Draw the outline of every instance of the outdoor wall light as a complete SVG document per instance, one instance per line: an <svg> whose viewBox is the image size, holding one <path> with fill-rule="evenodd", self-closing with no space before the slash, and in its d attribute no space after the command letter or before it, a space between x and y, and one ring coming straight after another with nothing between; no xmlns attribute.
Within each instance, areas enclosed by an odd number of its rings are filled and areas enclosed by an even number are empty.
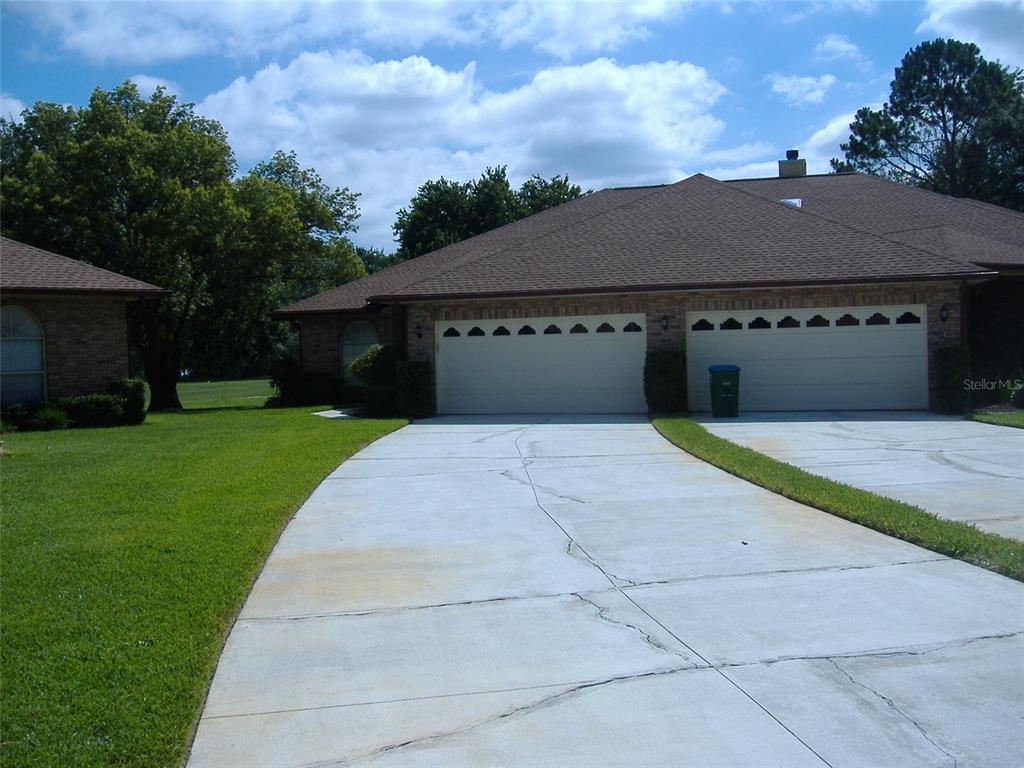
<svg viewBox="0 0 1024 768"><path fill-rule="evenodd" d="M939 318L942 322L946 322L949 317L949 309L948 305L944 304L940 307L939 314Z"/></svg>
<svg viewBox="0 0 1024 768"><path fill-rule="evenodd" d="M662 332L667 332L669 325L669 316L666 315L661 317L661 326Z"/></svg>

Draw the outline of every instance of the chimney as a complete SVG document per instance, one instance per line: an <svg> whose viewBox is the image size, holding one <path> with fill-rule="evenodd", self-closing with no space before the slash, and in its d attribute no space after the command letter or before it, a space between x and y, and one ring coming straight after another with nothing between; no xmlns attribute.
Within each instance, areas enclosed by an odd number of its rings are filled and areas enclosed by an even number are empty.
<svg viewBox="0 0 1024 768"><path fill-rule="evenodd" d="M786 160L778 160L779 172L779 178L789 178L806 176L806 159L799 159L799 151L795 149L791 149L786 151Z"/></svg>

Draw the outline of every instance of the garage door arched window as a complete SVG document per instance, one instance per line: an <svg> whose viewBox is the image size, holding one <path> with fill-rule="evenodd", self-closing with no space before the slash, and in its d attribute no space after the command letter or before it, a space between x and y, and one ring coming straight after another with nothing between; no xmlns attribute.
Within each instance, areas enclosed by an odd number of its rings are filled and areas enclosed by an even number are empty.
<svg viewBox="0 0 1024 768"><path fill-rule="evenodd" d="M3 404L44 401L45 397L44 337L43 328L33 315L22 307L5 305L0 311L0 396Z"/></svg>
<svg viewBox="0 0 1024 768"><path fill-rule="evenodd" d="M379 344L378 334L373 324L365 320L357 320L348 324L343 330L341 342L341 372L343 378L351 378L348 372L348 366L355 358Z"/></svg>

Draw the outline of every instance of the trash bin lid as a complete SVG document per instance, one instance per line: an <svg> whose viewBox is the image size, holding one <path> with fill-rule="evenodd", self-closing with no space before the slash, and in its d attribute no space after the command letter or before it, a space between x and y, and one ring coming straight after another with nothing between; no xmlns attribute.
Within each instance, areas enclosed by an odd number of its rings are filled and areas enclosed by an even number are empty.
<svg viewBox="0 0 1024 768"><path fill-rule="evenodd" d="M712 373L725 372L738 372L741 370L739 366L728 364L717 364L715 365L709 366L708 370Z"/></svg>

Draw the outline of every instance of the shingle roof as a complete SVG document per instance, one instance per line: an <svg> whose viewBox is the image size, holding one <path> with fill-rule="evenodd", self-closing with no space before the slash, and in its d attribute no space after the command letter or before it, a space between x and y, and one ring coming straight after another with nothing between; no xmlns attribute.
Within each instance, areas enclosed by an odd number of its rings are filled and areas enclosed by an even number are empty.
<svg viewBox="0 0 1024 768"><path fill-rule="evenodd" d="M786 198L801 198L803 210L874 234L899 240L969 264L1024 266L1024 213L1018 212L973 200L952 197L894 183L878 177L862 174L839 174L780 179L775 178L729 181L729 185L775 200Z"/></svg>
<svg viewBox="0 0 1024 768"><path fill-rule="evenodd" d="M399 290L448 269L576 223L591 219L613 208L648 196L663 187L637 187L633 188L603 190L455 244L404 262L377 273L308 298L278 310L275 315L303 314L313 312L361 309L365 307L369 296L385 294Z"/></svg>
<svg viewBox="0 0 1024 768"><path fill-rule="evenodd" d="M808 196L767 189L748 190L738 183L724 183L699 174L675 184L652 187L604 190L278 310L278 316L365 308L367 301L377 301L739 286L819 284L953 277L986 274L986 270L951 253L972 252L984 246L985 234L891 237L840 221L805 204L799 209L778 202L778 198ZM977 218L999 216L1000 209L978 205ZM1002 244L992 252L1013 257L1003 240L992 240ZM941 240L943 252L932 249Z"/></svg>
<svg viewBox="0 0 1024 768"><path fill-rule="evenodd" d="M168 293L165 289L4 237L0 239L0 290L18 292L126 294L135 295L162 295Z"/></svg>

